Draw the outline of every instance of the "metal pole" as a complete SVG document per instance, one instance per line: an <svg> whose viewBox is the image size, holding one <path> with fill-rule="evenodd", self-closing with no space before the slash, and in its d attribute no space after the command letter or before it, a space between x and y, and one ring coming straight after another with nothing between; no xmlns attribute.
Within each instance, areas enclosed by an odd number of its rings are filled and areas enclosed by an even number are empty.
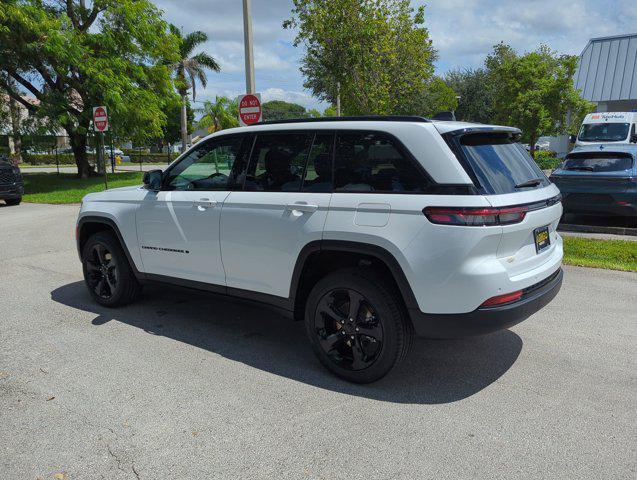
<svg viewBox="0 0 637 480"><path fill-rule="evenodd" d="M341 110L340 91L340 82L337 82L337 88L336 107L336 113L339 118L341 115Z"/></svg>
<svg viewBox="0 0 637 480"><path fill-rule="evenodd" d="M55 152L56 165L57 171L58 176L60 172L59 169L59 165L58 148L57 143L56 141Z"/></svg>
<svg viewBox="0 0 637 480"><path fill-rule="evenodd" d="M104 152L104 134L102 131L99 136L99 155L101 158L101 162L99 163L103 166L104 170L104 177L105 189L108 190L108 186L107 171L105 163Z"/></svg>
<svg viewBox="0 0 637 480"><path fill-rule="evenodd" d="M112 129L109 128L110 140L110 156L112 171L112 173L115 173L115 165L113 151L113 138Z"/></svg>
<svg viewBox="0 0 637 480"><path fill-rule="evenodd" d="M143 171L142 164L142 156L141 151L142 153L142 147L138 147L139 161L140 168L140 172Z"/></svg>
<svg viewBox="0 0 637 480"><path fill-rule="evenodd" d="M244 37L245 59L246 81L246 93L251 94L255 93L255 82L254 69L253 48L252 27L251 14L251 0L243 0Z"/></svg>

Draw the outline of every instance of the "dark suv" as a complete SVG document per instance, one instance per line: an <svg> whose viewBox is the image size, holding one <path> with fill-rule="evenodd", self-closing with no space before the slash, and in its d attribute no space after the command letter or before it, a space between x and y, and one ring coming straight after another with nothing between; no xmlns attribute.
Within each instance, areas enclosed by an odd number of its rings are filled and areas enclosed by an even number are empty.
<svg viewBox="0 0 637 480"><path fill-rule="evenodd" d="M19 168L10 162L8 158L0 156L0 200L4 200L6 204L11 206L20 204L24 189L22 176Z"/></svg>

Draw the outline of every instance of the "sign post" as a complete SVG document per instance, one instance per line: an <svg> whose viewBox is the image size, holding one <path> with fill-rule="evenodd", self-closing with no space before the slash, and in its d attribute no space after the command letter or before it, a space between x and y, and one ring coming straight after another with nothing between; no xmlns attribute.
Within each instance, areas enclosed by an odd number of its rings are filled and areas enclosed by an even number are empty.
<svg viewBox="0 0 637 480"><path fill-rule="evenodd" d="M239 121L241 126L248 126L260 122L262 119L262 109L261 105L260 94L257 93L253 94L240 95L238 98L239 110Z"/></svg>
<svg viewBox="0 0 637 480"><path fill-rule="evenodd" d="M99 141L96 153L99 160L99 168L103 169L105 188L108 189L107 171L105 163L104 146L104 132L109 130L107 110L105 106L93 107L93 123L96 133L99 133Z"/></svg>

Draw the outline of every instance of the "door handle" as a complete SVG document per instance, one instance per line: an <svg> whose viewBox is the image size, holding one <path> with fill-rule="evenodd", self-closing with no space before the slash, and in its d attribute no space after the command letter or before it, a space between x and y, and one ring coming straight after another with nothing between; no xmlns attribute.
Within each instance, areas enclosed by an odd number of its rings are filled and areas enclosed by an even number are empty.
<svg viewBox="0 0 637 480"><path fill-rule="evenodd" d="M295 210L301 212L306 212L311 213L316 211L320 208L319 207L318 205L309 204L305 203L295 203L291 204L287 204L286 209L287 210L293 211Z"/></svg>
<svg viewBox="0 0 637 480"><path fill-rule="evenodd" d="M208 208L213 208L216 206L217 202L208 198L202 198L198 200L193 202L193 206L197 207L199 211L203 211Z"/></svg>

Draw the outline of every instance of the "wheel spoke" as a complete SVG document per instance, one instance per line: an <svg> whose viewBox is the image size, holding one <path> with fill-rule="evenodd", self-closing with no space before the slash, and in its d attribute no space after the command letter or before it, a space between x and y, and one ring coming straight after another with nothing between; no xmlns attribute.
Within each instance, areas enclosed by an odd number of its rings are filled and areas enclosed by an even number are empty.
<svg viewBox="0 0 637 480"><path fill-rule="evenodd" d="M105 282L104 278L100 278L100 279L97 283L94 288L95 293L99 296L103 296L102 293Z"/></svg>
<svg viewBox="0 0 637 480"><path fill-rule="evenodd" d="M323 349L328 353L334 349L334 348L340 344L344 337L340 332L335 332L337 333L330 334L324 337L319 334L319 341Z"/></svg>
<svg viewBox="0 0 637 480"><path fill-rule="evenodd" d="M355 291L350 290L348 291L349 299L349 304L348 317L356 321L358 320L359 314L364 297Z"/></svg>
<svg viewBox="0 0 637 480"><path fill-rule="evenodd" d="M91 261L86 261L86 266L88 271L91 272L99 271L99 267L98 266L95 262Z"/></svg>
<svg viewBox="0 0 637 480"><path fill-rule="evenodd" d="M352 344L352 350L351 348L352 356L352 366L351 364L353 370L359 370L367 366L367 357L364 352L361 345L358 337L356 337Z"/></svg>
<svg viewBox="0 0 637 480"><path fill-rule="evenodd" d="M359 322L357 325L361 334L374 339L378 340L382 338L382 329L380 325L376 322L364 321L366 322Z"/></svg>
<svg viewBox="0 0 637 480"><path fill-rule="evenodd" d="M100 264L104 266L108 265L109 261L106 258L106 250L103 246L99 244L95 246L95 252L97 256L97 258Z"/></svg>
<svg viewBox="0 0 637 480"><path fill-rule="evenodd" d="M109 277L111 276L107 274L104 278L105 279L107 284L110 291L110 295L108 296L112 296L114 294L116 286L116 282L115 282Z"/></svg>
<svg viewBox="0 0 637 480"><path fill-rule="evenodd" d="M335 308L334 303L334 299L333 295L325 295L321 301L318 306L317 311L321 316L326 315L336 321L340 321L345 319L345 316Z"/></svg>

